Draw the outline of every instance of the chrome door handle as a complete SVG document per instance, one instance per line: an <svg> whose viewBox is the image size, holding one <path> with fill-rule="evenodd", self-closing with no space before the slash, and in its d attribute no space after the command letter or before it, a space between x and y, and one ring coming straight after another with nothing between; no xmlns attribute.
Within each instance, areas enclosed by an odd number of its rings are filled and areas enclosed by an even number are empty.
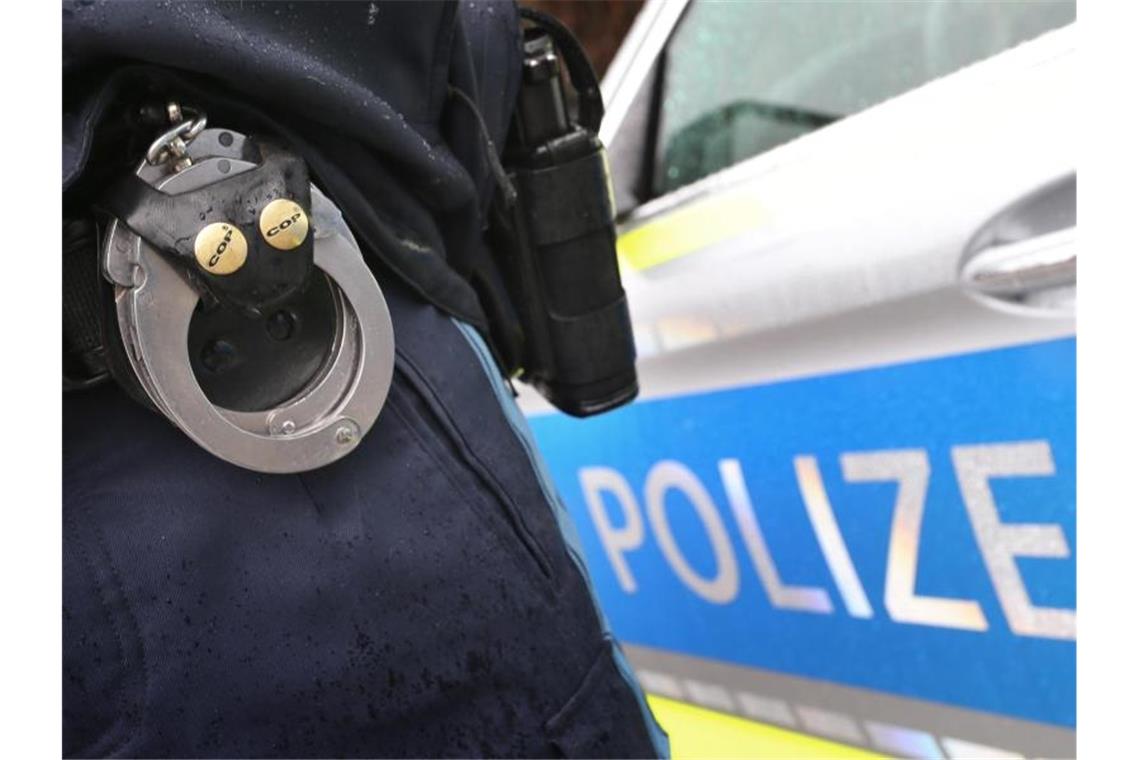
<svg viewBox="0 0 1140 760"><path fill-rule="evenodd" d="M1076 282L1076 227L1070 227L1016 242L991 246L976 253L962 268L962 284L973 292L1005 300L1017 301L1036 292L1075 286Z"/></svg>
<svg viewBox="0 0 1140 760"><path fill-rule="evenodd" d="M1071 317L1075 311L1077 267L1076 260L1076 174L1070 174L1058 178L1019 198L985 223L967 244L960 271L960 284L965 292L995 308L1052 317Z"/></svg>

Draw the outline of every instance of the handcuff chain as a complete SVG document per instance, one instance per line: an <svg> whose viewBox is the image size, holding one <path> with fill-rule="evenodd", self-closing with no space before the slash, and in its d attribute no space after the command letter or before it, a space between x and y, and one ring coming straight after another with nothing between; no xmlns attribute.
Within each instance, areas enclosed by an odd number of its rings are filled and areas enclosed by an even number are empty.
<svg viewBox="0 0 1140 760"><path fill-rule="evenodd" d="M173 125L152 142L146 153L146 160L149 165L158 165L169 161L172 173L177 173L189 167L193 163L186 152L187 146L205 129L207 122L206 112L188 108L184 110L195 118L187 119L183 117L183 108L176 102L170 101L166 108L169 119Z"/></svg>

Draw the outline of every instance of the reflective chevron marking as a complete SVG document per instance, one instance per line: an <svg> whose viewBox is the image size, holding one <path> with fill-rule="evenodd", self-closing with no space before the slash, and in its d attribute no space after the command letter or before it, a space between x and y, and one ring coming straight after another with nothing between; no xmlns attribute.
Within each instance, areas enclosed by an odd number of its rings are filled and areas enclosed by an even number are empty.
<svg viewBox="0 0 1140 760"><path fill-rule="evenodd" d="M904 757L941 759L978 758L1075 757L1075 732L1050 725L1015 719L877 692L628 644L623 647L647 692L760 723L789 728L807 734Z"/></svg>

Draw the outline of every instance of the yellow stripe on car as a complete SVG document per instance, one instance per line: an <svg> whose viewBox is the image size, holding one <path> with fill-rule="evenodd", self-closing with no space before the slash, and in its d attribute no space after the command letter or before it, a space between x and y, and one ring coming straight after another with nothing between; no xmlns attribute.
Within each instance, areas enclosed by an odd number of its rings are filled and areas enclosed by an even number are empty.
<svg viewBox="0 0 1140 760"><path fill-rule="evenodd" d="M617 241L619 261L626 266L635 270L644 270L678 258L731 238L755 228L764 221L766 214L755 194L746 187L734 192L726 191L695 200L674 210L666 211L622 232Z"/></svg>
<svg viewBox="0 0 1140 760"><path fill-rule="evenodd" d="M880 760L883 756L869 751L703 708L687 703L655 695L648 695L648 702L657 720L669 735L672 757L676 760L706 760L734 758L779 758L783 760L828 760L871 759Z"/></svg>

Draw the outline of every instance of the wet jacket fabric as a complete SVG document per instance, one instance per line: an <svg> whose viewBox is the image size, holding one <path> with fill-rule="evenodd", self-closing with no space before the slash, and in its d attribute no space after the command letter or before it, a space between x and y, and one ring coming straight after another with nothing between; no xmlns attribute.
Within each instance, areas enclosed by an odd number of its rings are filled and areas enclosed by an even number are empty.
<svg viewBox="0 0 1140 760"><path fill-rule="evenodd" d="M644 757L667 751L628 666L595 607L568 516L550 486L518 410L476 331L415 298L391 279L382 282L396 328L397 365L391 393L376 425L350 456L318 471L297 475L259 475L219 461L112 385L64 397L64 752L69 756L273 757L277 756Z"/></svg>
<svg viewBox="0 0 1140 760"><path fill-rule="evenodd" d="M448 94L453 86L478 104L490 135L502 149L521 74L518 13L514 2L230 2L66 0L63 4L63 186L67 196L87 196L102 189L107 171L133 169L139 150L100 150L100 144L115 146L121 101L150 90L158 101L172 94L208 112L212 125L272 131L303 154L315 179L342 210L361 243L414 292L448 313L486 330L486 299L499 282L472 284L473 275L494 276L480 237L494 185L475 116Z"/></svg>
<svg viewBox="0 0 1140 760"><path fill-rule="evenodd" d="M84 212L105 178L130 169L142 153L123 116L141 91L209 109L211 125L272 133L304 156L317 183L340 206L388 300L396 333L397 363L391 392L375 426L348 458L299 476L248 472L215 458L111 383L63 396L63 741L66 756L241 757L351 756L640 757L666 754L668 746L594 600L573 531L482 334L487 320L472 274L486 255L479 233L492 186L472 114L445 95L449 86L469 93L500 150L518 82L517 17L513 3L109 3L88 0L64 3L64 214Z"/></svg>

